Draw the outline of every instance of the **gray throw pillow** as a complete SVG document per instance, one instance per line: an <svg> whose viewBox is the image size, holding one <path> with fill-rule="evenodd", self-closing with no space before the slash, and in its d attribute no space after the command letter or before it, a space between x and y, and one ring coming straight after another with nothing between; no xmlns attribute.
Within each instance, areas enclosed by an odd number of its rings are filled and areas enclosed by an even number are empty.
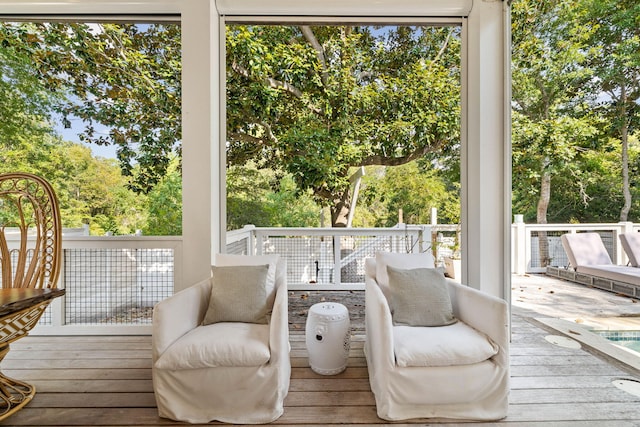
<svg viewBox="0 0 640 427"><path fill-rule="evenodd" d="M212 267L212 286L209 305L203 321L203 325L221 322L236 322L266 324L269 308L267 302L266 282L269 269L269 265L261 265L257 266L242 266Z"/></svg>
<svg viewBox="0 0 640 427"><path fill-rule="evenodd" d="M407 269L399 269L388 266L389 283L391 294L391 301L392 317L394 325L423 326L443 326L452 324L457 321L453 315L452 305L443 271L439 269L429 268Z"/></svg>

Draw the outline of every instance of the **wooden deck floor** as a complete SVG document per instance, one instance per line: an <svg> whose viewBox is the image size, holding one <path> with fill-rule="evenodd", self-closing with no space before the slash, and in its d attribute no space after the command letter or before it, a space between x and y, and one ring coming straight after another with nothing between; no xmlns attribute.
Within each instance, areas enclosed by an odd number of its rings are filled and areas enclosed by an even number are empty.
<svg viewBox="0 0 640 427"><path fill-rule="evenodd" d="M150 359L151 338L147 336L77 337L41 337L31 336L14 343L2 366L5 373L36 385L38 391L33 401L18 413L4 421L0 425L31 426L162 426L179 424L158 417L152 390ZM477 423L472 425L549 426L631 427L640 425L640 399L613 386L611 381L619 378L640 379L640 373L628 371L583 349L569 349L552 345L543 338L550 334L532 319L532 311L514 306L512 326L511 369L512 376L509 413L506 419L496 423ZM304 304L313 304L318 296L293 294L291 308L292 377L284 415L273 424L280 425L364 425L385 424L376 415L373 396L369 387L364 356L361 311L362 295L356 292L346 297L350 306L355 334L347 370L338 376L327 377L318 375L309 370L304 341ZM432 420L416 420L400 424L437 424ZM453 425L464 423L435 420Z"/></svg>

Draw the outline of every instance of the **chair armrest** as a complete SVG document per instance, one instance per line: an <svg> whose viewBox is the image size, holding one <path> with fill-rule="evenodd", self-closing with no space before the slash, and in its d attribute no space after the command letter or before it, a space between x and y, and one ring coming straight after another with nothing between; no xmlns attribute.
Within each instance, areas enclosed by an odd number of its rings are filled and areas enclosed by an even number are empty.
<svg viewBox="0 0 640 427"><path fill-rule="evenodd" d="M453 307L455 316L465 323L490 337L500 348L497 361L502 365L508 365L508 353L510 337L509 334L509 321L508 304L503 300L475 289L458 283L447 278L447 282L451 289Z"/></svg>
<svg viewBox="0 0 640 427"><path fill-rule="evenodd" d="M154 363L165 350L174 342L188 332L201 324L207 309L210 297L211 289L210 279L207 279L193 286L183 290L156 304L153 311L152 356Z"/></svg>
<svg viewBox="0 0 640 427"><path fill-rule="evenodd" d="M395 360L393 344L393 324L390 309L387 300L373 277L365 276L365 320L367 347L369 354L368 356L376 366L376 368L385 367L393 367L395 364Z"/></svg>
<svg viewBox="0 0 640 427"><path fill-rule="evenodd" d="M271 363L275 363L279 362L280 358L289 358L290 347L289 340L288 309L288 292L286 284L280 284L277 289L273 308L270 321L270 337Z"/></svg>

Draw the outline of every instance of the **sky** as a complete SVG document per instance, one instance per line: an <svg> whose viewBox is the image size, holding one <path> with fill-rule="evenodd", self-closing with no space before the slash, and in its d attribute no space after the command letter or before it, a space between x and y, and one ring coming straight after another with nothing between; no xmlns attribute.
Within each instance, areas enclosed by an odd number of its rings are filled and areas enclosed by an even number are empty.
<svg viewBox="0 0 640 427"><path fill-rule="evenodd" d="M53 119L55 124L55 128L58 134L65 140L79 143L90 148L94 156L95 157L116 158L116 146L102 146L95 144L90 144L80 141L78 135L83 129L83 122L79 119L71 119L71 128L64 128L61 120ZM99 125L96 125L97 129L101 129Z"/></svg>

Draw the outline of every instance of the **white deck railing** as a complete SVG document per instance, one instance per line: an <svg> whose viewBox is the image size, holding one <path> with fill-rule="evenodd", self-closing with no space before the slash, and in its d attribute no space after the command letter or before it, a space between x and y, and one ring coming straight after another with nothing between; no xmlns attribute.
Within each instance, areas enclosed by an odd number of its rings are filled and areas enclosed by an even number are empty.
<svg viewBox="0 0 640 427"><path fill-rule="evenodd" d="M113 334L149 334L151 330L151 310L156 303L173 294L175 278L179 277L182 264L182 237L115 236L111 237L82 236L77 233L64 233L63 238L62 264L58 287L65 289L65 295L52 301L33 333L54 335ZM6 237L10 249L18 245L18 238L10 233Z"/></svg>
<svg viewBox="0 0 640 427"><path fill-rule="evenodd" d="M561 243L560 236L566 233L589 232L598 232L601 237L614 264L627 265L628 259L622 248L618 237L621 233L634 232L640 230L640 225L629 222L589 224L527 224L520 222L512 224L512 246L511 250L512 270L515 274L542 273L546 272L546 265L540 254L540 240L546 238L548 247L548 266L565 267L569 264L567 256Z"/></svg>
<svg viewBox="0 0 640 427"><path fill-rule="evenodd" d="M287 260L288 286L292 289L364 289L364 262L365 258L374 256L377 251L412 253L436 250L432 237L433 227L422 225L400 225L392 228L266 228L250 226L227 233L227 253L244 254L263 254L274 253L279 254ZM445 244L440 244L440 250L445 251ZM444 225L443 229L450 228Z"/></svg>
<svg viewBox="0 0 640 427"><path fill-rule="evenodd" d="M74 233L63 236L63 267L59 287L66 289L66 296L54 300L34 333L59 334L148 334L151 330L151 309L155 303L173 294L175 278L181 276L179 269L182 264L182 237L117 236L113 237L80 236ZM376 251L407 252L432 252L440 263L452 253L457 225L401 225L390 228L265 228L249 226L227 233L227 252L243 254L277 253L286 258L288 266L288 284L291 289L321 290L332 289L363 289L365 258L374 256ZM546 267L541 259L539 248L541 238L547 238L549 265L564 267L568 262L560 241L561 234L589 231L600 233L613 261L618 264L626 264L627 259L617 237L620 233L637 231L640 226L632 223L574 224L525 224L521 222L512 224L512 271L517 274L545 272Z"/></svg>

